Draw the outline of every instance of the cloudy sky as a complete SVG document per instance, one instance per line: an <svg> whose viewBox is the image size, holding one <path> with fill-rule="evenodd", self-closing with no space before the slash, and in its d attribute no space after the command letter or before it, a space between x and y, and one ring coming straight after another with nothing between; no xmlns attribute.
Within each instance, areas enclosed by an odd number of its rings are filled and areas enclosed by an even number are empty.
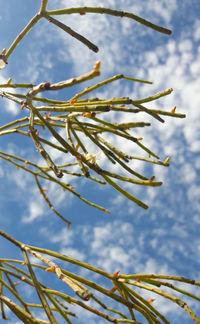
<svg viewBox="0 0 200 324"><path fill-rule="evenodd" d="M91 264L112 273L119 269L121 273L149 273L179 275L200 280L199 270L200 266L200 176L200 157L199 153L200 141L200 93L200 37L199 0L184 1L170 0L116 0L101 0L101 6L132 12L157 24L171 29L173 33L169 36L160 34L126 18L117 18L110 16L93 14L62 16L59 19L94 42L100 49L98 53L93 53L82 44L46 21L40 21L18 46L11 56L5 69L0 72L0 83L5 83L11 76L14 83L24 82L37 84L44 81L56 82L74 77L90 71L96 61L101 60L101 77L86 84L90 85L120 73L133 77L152 81L153 85L134 83L122 80L96 91L93 96L103 98L128 96L134 99L143 98L173 87L172 94L148 105L151 108L170 111L175 105L178 112L186 114L187 118L181 119L165 117L165 124L160 123L144 114L139 116L110 114L108 120L124 122L136 120L151 122L151 127L141 129L135 133L138 137L142 136L144 143L164 160L169 156L171 159L169 168L156 165L148 166L143 162L134 161L132 165L136 170L149 176L155 175L157 180L164 182L160 188L139 188L135 185L125 187L134 195L150 206L146 212L110 188L91 183L85 180L69 180L88 199L109 209L112 214L106 214L87 205L53 185L48 186L48 195L58 211L73 223L69 230L48 208L40 195L32 177L0 160L0 227L18 240L34 245L47 247ZM0 16L0 49L8 48L14 39L40 7L40 0L31 1L2 0ZM31 142L16 135L9 135L0 138L0 150L41 161ZM183 310L157 297L154 303L172 323L192 323ZM26 116L26 112L5 99L0 99L0 125ZM49 0L48 10L76 6L97 6L100 1L78 0ZM16 253L8 242L0 238L0 257L13 257ZM117 147L123 147L127 154L144 154L140 151L136 152L134 145L117 139L115 143ZM75 94L70 90L62 90L60 94L52 94L52 98L69 99ZM86 318L82 311L78 311L80 316L76 323L83 324ZM198 304L191 300L190 305L195 312L200 314ZM89 315L87 323L105 323ZM54 161L59 164L64 159L54 153ZM100 154L98 163L104 166L104 159ZM96 153L95 147L91 147L91 152ZM77 89L85 89L85 83ZM18 323L14 318L12 323Z"/></svg>

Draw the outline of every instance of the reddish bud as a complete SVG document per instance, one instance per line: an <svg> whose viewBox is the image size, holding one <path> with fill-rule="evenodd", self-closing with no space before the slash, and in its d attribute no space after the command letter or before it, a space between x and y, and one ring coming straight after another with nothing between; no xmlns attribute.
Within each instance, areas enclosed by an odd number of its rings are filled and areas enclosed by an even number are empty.
<svg viewBox="0 0 200 324"><path fill-rule="evenodd" d="M119 274L120 270L116 271L113 275L113 277L117 279L119 276Z"/></svg>
<svg viewBox="0 0 200 324"><path fill-rule="evenodd" d="M105 212L109 214L110 214L110 211L107 209L105 209Z"/></svg>
<svg viewBox="0 0 200 324"><path fill-rule="evenodd" d="M149 304L150 304L155 301L155 298L152 298L147 301Z"/></svg>
<svg viewBox="0 0 200 324"><path fill-rule="evenodd" d="M109 294L114 293L117 289L117 287L114 287L109 290L108 291Z"/></svg>
<svg viewBox="0 0 200 324"><path fill-rule="evenodd" d="M45 119L48 119L50 116L50 114L47 114L45 111L44 113Z"/></svg>
<svg viewBox="0 0 200 324"><path fill-rule="evenodd" d="M176 106L172 108L171 113L174 114L176 110Z"/></svg>
<svg viewBox="0 0 200 324"><path fill-rule="evenodd" d="M20 283L21 282L18 282L14 283L14 285L15 287L19 285Z"/></svg>
<svg viewBox="0 0 200 324"><path fill-rule="evenodd" d="M72 100L69 102L70 106L73 106L74 105L76 101L74 100Z"/></svg>

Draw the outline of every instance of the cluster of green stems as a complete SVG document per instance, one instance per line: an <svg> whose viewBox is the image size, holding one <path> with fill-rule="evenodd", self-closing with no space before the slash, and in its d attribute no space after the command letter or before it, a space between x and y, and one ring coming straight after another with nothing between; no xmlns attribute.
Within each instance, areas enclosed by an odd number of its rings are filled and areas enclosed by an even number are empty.
<svg viewBox="0 0 200 324"><path fill-rule="evenodd" d="M91 206L108 213L108 209L88 200L75 190L73 185L63 180L65 174L93 181L103 185L110 185L121 194L141 207L147 210L148 206L123 188L119 183L131 183L136 185L158 187L163 183L156 180L154 176L149 178L133 169L127 164L132 160L138 160L147 163L157 164L165 167L169 166L169 156L163 162L156 153L142 143L142 139L132 135L133 131L138 128L151 126L150 122L140 121L132 121L124 123L114 123L103 118L111 112L116 114L125 113L137 114L144 112L163 124L165 116L184 118L185 114L175 112L175 107L169 110L151 109L146 107L146 103L159 99L170 94L173 89L168 89L145 98L139 99L133 99L128 97L110 98L101 99L87 95L103 86L120 79L136 82L151 84L150 81L137 79L120 74L86 88L68 100L49 99L47 93L51 91L58 91L90 80L100 75L100 62L97 62L91 72L81 76L53 84L46 82L40 84L24 83L12 83L11 79L6 83L0 85L0 96L15 102L26 116L0 126L0 136L12 134L18 134L30 138L37 151L45 162L45 166L7 152L0 152L0 158L31 174L34 178L40 193L54 213L70 226L71 222L60 214L54 207L50 201L43 186L44 182L52 182L74 195ZM69 324L77 314L68 309L72 304L77 305L112 323L137 323L137 313L149 323L170 323L152 304L153 300L152 296L158 295L170 300L185 310L196 323L200 323L199 319L187 304L175 294L168 293L169 289L199 301L199 297L180 288L174 282L189 284L199 286L199 282L182 277L150 274L142 274L124 275L116 271L113 275L100 269L56 252L22 243L0 230L0 235L12 243L22 251L23 260L0 258L0 303L2 318L7 319L5 304L23 323L57 323L56 312ZM77 39L94 52L98 51L98 46L52 16L78 14L82 16L89 13L104 14L132 19L148 27L165 34L170 35L172 31L156 25L132 13L101 7L89 7L67 8L48 11L47 6L48 0L42 0L40 9L16 38L7 51L5 48L0 55L0 67L4 67L16 47L33 27L43 18ZM125 139L141 150L144 155L136 156L124 152L106 139L106 134ZM41 272L47 277L54 275L70 288L74 297L45 285L38 278ZM86 278L77 275L67 270L70 263L78 266L107 280L106 287ZM111 166L104 170L97 162L97 157L95 153L90 151L91 143L104 155L111 165L120 165L122 173L113 172ZM36 291L39 303L29 302L17 289L18 284L30 287ZM56 164L51 155L51 149L57 150L67 162L63 164ZM35 316L35 309L43 309L48 320L43 320ZM148 301L138 292L138 288L149 291ZM30 255L37 259L36 263L30 262ZM3 292L8 291L10 299ZM167 291L160 288L162 286L167 287ZM16 89L13 93L10 89ZM88 303L91 299L92 305Z"/></svg>
<svg viewBox="0 0 200 324"><path fill-rule="evenodd" d="M121 187L116 181L120 180L138 185L156 187L163 184L159 181L155 181L155 177L148 178L129 167L128 162L135 159L164 166L169 166L169 158L163 161L149 148L142 143L142 139L134 136L129 132L137 128L151 126L149 122L140 122L136 121L124 123L114 123L105 120L102 116L111 112L120 113L135 113L145 112L160 122L164 122L162 115L182 118L186 115L170 111L166 111L147 108L144 104L170 94L172 88L148 97L134 100L128 97L104 99L94 98L82 99L81 97L109 83L121 78L134 82L151 83L147 81L119 75L98 83L82 91L68 101L52 100L45 97L39 97L38 93L59 90L89 80L100 74L100 62L97 62L92 71L79 77L52 84L46 82L38 85L28 84L12 84L12 80L0 86L4 88L31 88L26 94L13 93L5 90L0 92L2 96L17 103L23 111L27 111L29 115L0 126L0 137L13 133L23 135L31 138L36 148L46 163L45 167L20 157L3 152L0 153L1 158L34 175L36 183L45 200L58 216L65 220L55 209L47 198L43 191L39 180L47 180L56 183L73 194L86 203L103 211L110 212L106 208L89 201L77 192L72 185L61 180L66 173L78 177L83 177L103 185L108 184L129 199L144 209L149 208L146 204ZM105 139L107 133L131 142L143 151L146 156L136 156L125 153ZM129 176L117 173L111 172L112 168L104 169L98 165L96 154L89 150L90 142L101 152L112 165L118 164ZM52 148L62 153L64 160L70 159L67 164L56 165L48 152L48 148ZM40 129L44 134L44 130L48 131L45 139L40 134ZM74 171L75 166L80 169L79 173ZM56 141L56 145L52 140L52 135ZM62 129L65 129L65 134L61 133ZM66 220L69 226L70 221Z"/></svg>
<svg viewBox="0 0 200 324"><path fill-rule="evenodd" d="M79 306L111 323L143 323L137 320L138 313L150 324L157 324L162 323L169 324L168 320L152 305L155 299L156 295L161 296L169 300L185 310L188 314L196 323L200 323L199 319L186 302L177 296L177 292L182 295L188 296L195 300L200 301L199 297L179 287L179 283L196 286L200 286L200 282L183 277L175 276L148 274L134 274L130 275L120 274L120 270L112 274L86 263L72 258L57 252L24 244L16 240L1 230L0 235L12 243L21 250L23 256L23 260L11 259L0 259L0 302L2 315L3 319L7 319L6 313L4 307L5 304L20 319L26 323L57 323L55 314L59 313L64 320L68 323L72 323L72 318L76 317L76 309L73 305ZM55 275L63 284L68 286L79 299L48 286L42 283L37 277L44 278ZM36 290L40 303L32 303L26 300L24 294L22 296L16 288L18 285L22 286L26 285ZM76 265L87 270L89 279L80 276L67 270L70 264ZM49 321L42 320L34 316L36 308L43 308ZM104 277L105 287L91 280L92 272L100 279ZM135 291L136 287L149 292L149 298L145 299L139 292ZM6 288L12 297L12 299L5 297L3 293ZM33 257L38 261L34 264ZM176 292L175 295L168 290ZM161 286L168 289L160 289ZM92 305L88 303L91 299ZM23 292L26 290L21 287ZM69 309L73 308L73 312ZM32 258L30 262L30 255Z"/></svg>

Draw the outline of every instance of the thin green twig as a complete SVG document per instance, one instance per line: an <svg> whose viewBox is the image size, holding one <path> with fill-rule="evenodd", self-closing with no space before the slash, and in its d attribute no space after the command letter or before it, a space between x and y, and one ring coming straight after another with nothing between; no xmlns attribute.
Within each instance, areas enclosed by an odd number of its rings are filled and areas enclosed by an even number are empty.
<svg viewBox="0 0 200 324"><path fill-rule="evenodd" d="M80 7L76 8L74 8L58 9L45 12L49 15L60 15L77 13L81 14L92 13L106 14L111 15L118 17L126 17L134 20L142 24L159 32L169 35L171 35L171 30L158 26L132 13L118 10L114 10L109 8L99 7Z"/></svg>

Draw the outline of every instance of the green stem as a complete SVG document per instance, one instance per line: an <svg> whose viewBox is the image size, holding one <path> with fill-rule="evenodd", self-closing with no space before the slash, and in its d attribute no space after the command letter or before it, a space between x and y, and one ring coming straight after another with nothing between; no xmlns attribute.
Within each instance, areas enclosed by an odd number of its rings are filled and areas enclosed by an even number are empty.
<svg viewBox="0 0 200 324"><path fill-rule="evenodd" d="M132 280L124 279L119 279L121 278L117 279L121 282L124 282L135 286L143 289L148 290L164 297L172 301L185 310L191 318L195 320L196 323L200 324L200 321L195 314L186 303L179 298L170 294L167 292L157 288L138 282Z"/></svg>
<svg viewBox="0 0 200 324"><path fill-rule="evenodd" d="M40 13L42 13L46 11L46 7L47 7L48 0L42 0L41 4Z"/></svg>
<svg viewBox="0 0 200 324"><path fill-rule="evenodd" d="M159 121L163 123L164 123L164 120L158 115L150 109L147 108L140 104L135 104L136 108L137 107L142 111L143 111L152 116Z"/></svg>
<svg viewBox="0 0 200 324"><path fill-rule="evenodd" d="M144 186L149 186L158 187L162 185L162 182L147 180L140 180L127 177L107 171L104 170L104 174L108 175L109 176L120 180Z"/></svg>
<svg viewBox="0 0 200 324"><path fill-rule="evenodd" d="M4 91L1 91L0 89L0 96L3 97L7 98L8 99L21 105L23 104L23 100L20 100L16 98L20 96L17 95L12 93L8 93Z"/></svg>
<svg viewBox="0 0 200 324"><path fill-rule="evenodd" d="M25 250L22 247L22 251L26 264L27 267L33 282L35 288L37 292L39 298L43 306L43 308L51 324L57 324L57 322L51 310L43 292L41 288L40 284L37 279L35 274L30 263L28 256Z"/></svg>
<svg viewBox="0 0 200 324"><path fill-rule="evenodd" d="M28 121L29 119L29 117L26 117L19 119L6 124L0 127L0 131L1 131L12 126L19 124L24 121Z"/></svg>
<svg viewBox="0 0 200 324"><path fill-rule="evenodd" d="M93 307L86 304L81 301L74 298L66 295L61 292L50 289L42 288L42 290L46 293L50 293L50 294L59 296L65 300L70 303L74 303L78 305L83 308L84 308L93 313L113 323L116 323L116 319L102 312L101 312Z"/></svg>
<svg viewBox="0 0 200 324"><path fill-rule="evenodd" d="M151 279L162 279L178 281L194 285L200 286L200 282L196 281L192 279L189 279L184 277L176 276L164 275L146 274L142 274L126 275L122 274L118 277L125 279L129 279L142 280L143 278L146 279L150 278Z"/></svg>
<svg viewBox="0 0 200 324"><path fill-rule="evenodd" d="M71 8L48 11L47 12L48 15L57 15L70 14L77 13L81 14L86 13L93 13L106 14L119 17L126 17L134 20L141 24L142 24L161 33L168 34L166 35L171 35L171 30L158 26L134 14L129 12L126 12L118 10L114 10L109 8L97 7L80 7L76 8Z"/></svg>
<svg viewBox="0 0 200 324"><path fill-rule="evenodd" d="M36 85L34 84L29 84L21 83L19 84L15 83L17 84L7 83L3 83L5 84L0 84L0 88L32 88Z"/></svg>
<svg viewBox="0 0 200 324"><path fill-rule="evenodd" d="M60 313L63 318L65 319L68 324L72 324L72 323L68 317L66 311L64 311L54 299L55 298L52 298L51 294L47 293L46 294L46 295L51 302L55 307L56 311Z"/></svg>
<svg viewBox="0 0 200 324"><path fill-rule="evenodd" d="M35 145L36 149L41 155L43 157L47 164L50 168L55 174L58 178L60 178L64 175L62 173L57 167L52 160L50 156L43 147L38 138L38 137L35 132L35 129L30 126L30 136L32 139Z"/></svg>
<svg viewBox="0 0 200 324"><path fill-rule="evenodd" d="M70 221L69 221L60 214L54 207L50 201L48 197L47 197L42 189L42 188L38 179L38 176L35 176L35 180L39 190L43 197L45 201L53 212L66 223L67 223L68 228L70 227L71 223Z"/></svg>
<svg viewBox="0 0 200 324"><path fill-rule="evenodd" d="M153 109L148 109L150 110L154 113L162 115L164 115L177 118L185 118L186 116L185 114L177 113L174 112L174 113L166 111L164 111Z"/></svg>
<svg viewBox="0 0 200 324"><path fill-rule="evenodd" d="M6 287L10 292L21 304L25 309L25 311L29 313L30 314L31 314L27 306L26 305L26 304L20 296L16 290L16 289L11 288L5 281L0 278L1 285L2 283L4 287L5 285L5 289ZM4 274L8 276L8 274L6 273Z"/></svg>
<svg viewBox="0 0 200 324"><path fill-rule="evenodd" d="M127 198L135 203L139 206L145 209L148 209L148 206L141 201L136 198L126 191L119 186L106 175L103 172L101 175L106 181L108 183L119 192Z"/></svg>
<svg viewBox="0 0 200 324"><path fill-rule="evenodd" d="M88 48L96 53L99 51L98 47L91 42L83 36L76 32L66 25L61 22L50 16L46 13L42 13L42 16L47 19L47 20L60 28L81 42L88 47Z"/></svg>
<svg viewBox="0 0 200 324"><path fill-rule="evenodd" d="M37 13L29 22L26 26L18 35L5 54L5 58L8 59L8 58L12 53L16 47L24 37L33 27L42 17L40 13Z"/></svg>
<svg viewBox="0 0 200 324"><path fill-rule="evenodd" d="M108 84L120 79L126 79L137 82L144 83L152 84L152 82L146 80L142 80L129 77L123 75L123 74L119 74L115 76L98 83L95 85L88 88L87 88L78 94L73 97L70 101L75 101L79 98L101 87Z"/></svg>
<svg viewBox="0 0 200 324"><path fill-rule="evenodd" d="M166 90L165 90L156 94L142 99L132 100L132 104L138 106L136 105L141 104L147 102L154 101L164 96L171 94L171 92L174 90L171 88Z"/></svg>
<svg viewBox="0 0 200 324"><path fill-rule="evenodd" d="M128 286L126 284L126 289L134 296L139 300L140 300L141 303L145 304L146 308L147 307L156 315L166 324L170 324L166 319L161 313L157 311L157 309L153 307L150 303L136 292Z"/></svg>

